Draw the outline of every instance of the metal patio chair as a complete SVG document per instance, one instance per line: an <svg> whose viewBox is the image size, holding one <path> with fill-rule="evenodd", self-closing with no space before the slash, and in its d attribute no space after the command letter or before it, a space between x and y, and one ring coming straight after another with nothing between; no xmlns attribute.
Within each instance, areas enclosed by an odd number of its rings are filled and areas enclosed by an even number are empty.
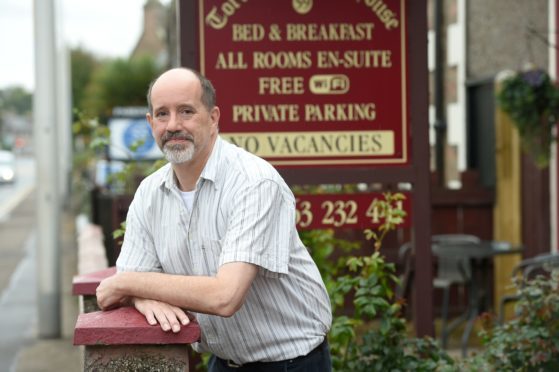
<svg viewBox="0 0 559 372"><path fill-rule="evenodd" d="M458 255L454 256L444 254L445 247L453 245L464 245L465 250L469 244L477 244L482 241L477 236L466 234L445 234L432 236L432 245L433 253L437 258L437 271L436 276L433 281L433 287L443 291L441 307L441 347L446 348L448 344L448 338L450 333L454 327L450 327L448 323L450 300L450 295L452 287L458 287L462 295L472 279L472 273L470 261L468 257Z"/></svg>
<svg viewBox="0 0 559 372"><path fill-rule="evenodd" d="M522 260L518 265L513 268L511 276L513 278L519 277L519 285L521 289L527 281L534 278L538 275L549 275L549 271L553 269L559 268L559 254L555 253L551 253L549 254L543 254ZM513 294L509 295L502 296L500 303L498 320L501 325L504 321L505 309L506 304L517 301L520 297L519 294Z"/></svg>

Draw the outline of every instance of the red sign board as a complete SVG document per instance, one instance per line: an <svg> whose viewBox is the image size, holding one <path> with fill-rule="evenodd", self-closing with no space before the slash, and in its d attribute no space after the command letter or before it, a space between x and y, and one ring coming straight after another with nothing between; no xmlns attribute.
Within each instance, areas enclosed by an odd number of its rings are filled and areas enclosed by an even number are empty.
<svg viewBox="0 0 559 372"><path fill-rule="evenodd" d="M200 69L216 86L221 116L219 124L222 137L266 159L276 166L294 167L307 166L372 166L409 164L410 158L407 95L406 12L404 0L199 0L199 33Z"/></svg>
<svg viewBox="0 0 559 372"><path fill-rule="evenodd" d="M359 229L372 228L378 228L384 221L385 217L374 202L385 199L382 193L363 193L361 194L332 194L310 195L296 195L296 225L299 230L333 228ZM400 227L409 227L411 219L411 207L410 194L405 199L397 201L393 207L405 211L406 215Z"/></svg>

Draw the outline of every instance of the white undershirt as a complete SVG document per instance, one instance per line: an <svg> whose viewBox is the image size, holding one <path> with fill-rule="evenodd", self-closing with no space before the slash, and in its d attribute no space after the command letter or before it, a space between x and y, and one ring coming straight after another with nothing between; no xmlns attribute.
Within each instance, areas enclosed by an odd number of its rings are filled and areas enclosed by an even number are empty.
<svg viewBox="0 0 559 372"><path fill-rule="evenodd" d="M181 196L184 203L189 214L191 214L192 210L193 203L196 190L192 190L194 191L189 191L183 192L185 191L180 191Z"/></svg>

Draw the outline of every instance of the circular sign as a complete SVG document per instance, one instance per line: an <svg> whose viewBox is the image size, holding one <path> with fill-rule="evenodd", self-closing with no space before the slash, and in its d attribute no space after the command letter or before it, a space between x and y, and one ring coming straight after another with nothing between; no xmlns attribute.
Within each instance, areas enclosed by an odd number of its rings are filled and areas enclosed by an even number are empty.
<svg viewBox="0 0 559 372"><path fill-rule="evenodd" d="M151 132L151 129L145 119L138 119L136 120L132 120L123 133L123 141L126 147L134 158L143 157L149 153L155 143L154 139Z"/></svg>

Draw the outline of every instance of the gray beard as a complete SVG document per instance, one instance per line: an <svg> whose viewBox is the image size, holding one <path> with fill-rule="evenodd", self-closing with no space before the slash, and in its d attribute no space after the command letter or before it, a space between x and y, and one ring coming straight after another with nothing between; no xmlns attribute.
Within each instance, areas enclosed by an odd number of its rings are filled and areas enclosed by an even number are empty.
<svg viewBox="0 0 559 372"><path fill-rule="evenodd" d="M191 161L193 157L194 153L194 144L184 146L180 145L165 145L162 149L166 159L168 161L172 164L179 164Z"/></svg>

